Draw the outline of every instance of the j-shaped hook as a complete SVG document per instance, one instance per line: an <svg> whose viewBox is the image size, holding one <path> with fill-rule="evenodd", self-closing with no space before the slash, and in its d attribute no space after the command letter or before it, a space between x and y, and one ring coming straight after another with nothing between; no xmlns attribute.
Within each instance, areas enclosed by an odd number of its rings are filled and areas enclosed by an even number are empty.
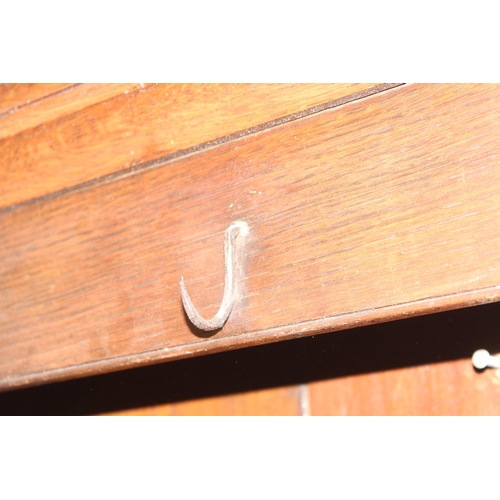
<svg viewBox="0 0 500 500"><path fill-rule="evenodd" d="M226 229L225 233L224 248L225 259L224 264L225 271L224 290L222 302L218 312L212 319L208 320L204 319L198 312L194 306L184 284L183 276L180 280L180 285L182 302L187 315L193 324L198 328L206 331L210 331L218 329L222 327L230 315L235 299L235 241L238 235L245 236L248 232L248 226L245 222L239 221L234 223Z"/></svg>

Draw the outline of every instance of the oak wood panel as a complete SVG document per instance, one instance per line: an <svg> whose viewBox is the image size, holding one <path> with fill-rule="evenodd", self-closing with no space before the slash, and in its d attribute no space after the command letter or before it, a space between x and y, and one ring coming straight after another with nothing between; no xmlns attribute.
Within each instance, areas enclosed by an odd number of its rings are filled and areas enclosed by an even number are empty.
<svg viewBox="0 0 500 500"><path fill-rule="evenodd" d="M140 86L129 92L126 88L118 97L81 109L72 115L46 123L34 129L0 140L0 208L42 196L122 170L136 167L140 164L166 156L180 154L216 144L228 136L249 133L283 121L296 119L304 114L316 112L320 109L336 106L387 87L368 84L295 85L289 84L256 85L170 84ZM71 104L76 109L87 102L83 91ZM108 87L95 92L115 94L115 87ZM43 109L40 115L33 111L33 116L24 119L43 120ZM45 109L47 120L52 118L51 110Z"/></svg>
<svg viewBox="0 0 500 500"><path fill-rule="evenodd" d="M500 271L498 210L500 206L500 175L497 140L500 109L500 86L491 85L416 85L401 88L228 143L178 161L3 212L0 218L0 332L0 366L3 388L72 377L333 330L500 299ZM217 310L222 293L222 234L230 222L243 219L250 224L250 234L245 242L244 278L236 305L225 327L210 338L190 327L180 304L178 280L182 274L199 313L209 317Z"/></svg>
<svg viewBox="0 0 500 500"><path fill-rule="evenodd" d="M55 83L0 83L0 115L34 102L73 86L73 84ZM4 119L5 117L0 116L0 119Z"/></svg>
<svg viewBox="0 0 500 500"><path fill-rule="evenodd" d="M244 393L192 400L176 403L170 403L139 408L135 408L102 414L109 416L302 416L300 388L296 387L280 387L265 389Z"/></svg>
<svg viewBox="0 0 500 500"><path fill-rule="evenodd" d="M0 139L20 133L30 128L41 126L46 126L48 122L70 115L78 111L106 100L119 94L129 93L135 87L141 87L137 84L78 84L70 87L36 102L29 106L25 106L14 110L4 116L0 116ZM22 135L23 143L29 148L30 136L33 132Z"/></svg>
<svg viewBox="0 0 500 500"><path fill-rule="evenodd" d="M427 365L353 376L316 382L309 384L311 415L500 415L500 370L489 370L479 373L474 370L469 359Z"/></svg>

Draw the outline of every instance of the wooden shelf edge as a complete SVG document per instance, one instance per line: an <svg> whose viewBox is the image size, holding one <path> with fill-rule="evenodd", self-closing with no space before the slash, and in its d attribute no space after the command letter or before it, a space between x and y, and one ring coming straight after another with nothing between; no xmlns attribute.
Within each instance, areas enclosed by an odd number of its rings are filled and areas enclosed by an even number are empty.
<svg viewBox="0 0 500 500"><path fill-rule="evenodd" d="M436 313L500 301L500 285L482 289L460 292L448 295L423 299L374 309L362 310L336 316L323 318L257 331L246 332L228 337L201 340L188 344L104 360L0 380L0 392L101 374L198 356L292 339L325 333L344 330L417 316Z"/></svg>

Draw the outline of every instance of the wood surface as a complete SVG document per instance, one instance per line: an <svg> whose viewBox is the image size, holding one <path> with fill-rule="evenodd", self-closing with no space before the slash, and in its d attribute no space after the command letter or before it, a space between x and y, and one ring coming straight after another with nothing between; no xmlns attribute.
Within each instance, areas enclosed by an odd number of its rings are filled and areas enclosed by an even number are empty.
<svg viewBox="0 0 500 500"><path fill-rule="evenodd" d="M40 83L36 84L30 83L0 83L0 118L2 121L7 117L2 115L16 110L24 106L35 102L74 86L74 84L54 83Z"/></svg>
<svg viewBox="0 0 500 500"><path fill-rule="evenodd" d="M475 371L471 363L471 355L477 348L486 348L492 353L500 353L500 338L498 334L498 319L500 315L500 302L475 307L466 308L330 333L165 363L112 373L0 393L0 415L11 415L298 415L500 415L500 388L498 370Z"/></svg>
<svg viewBox="0 0 500 500"><path fill-rule="evenodd" d="M47 127L49 123L55 120L67 120L69 115L73 115L79 111L120 94L131 91L140 85L124 84L76 84L68 87L29 104L13 110L3 116L0 116L0 139L17 134L38 126ZM33 135L29 132L17 139L23 141L24 146L29 150L30 146L30 140ZM21 161L28 161L29 154L20 147L19 152Z"/></svg>
<svg viewBox="0 0 500 500"><path fill-rule="evenodd" d="M365 374L325 381L311 383L309 387L311 411L313 415L368 415L395 416L414 415L418 416L461 415L500 415L500 370L490 370L477 374L472 367L470 359L407 368L377 373Z"/></svg>
<svg viewBox="0 0 500 500"><path fill-rule="evenodd" d="M392 85L353 84L317 85L272 84L268 85L169 84L155 85L144 84L129 89L127 85L96 87L76 87L67 95L63 92L38 110L19 111L3 125L0 119L0 137L28 124L37 125L43 120L43 125L0 139L0 208L47 195L126 169L135 169L145 162L157 162L160 158L185 155L197 150L208 148L235 137L271 127L279 123L289 121L375 93ZM64 114L58 119L53 118L60 112Z"/></svg>
<svg viewBox="0 0 500 500"><path fill-rule="evenodd" d="M8 210L0 214L0 312L0 371L3 389L102 372L285 339L497 300L500 296L500 272L498 210L500 203L500 172L498 168L497 139L500 108L500 87L495 85L410 85L278 126L185 157ZM217 311L222 294L222 237L227 226L238 219L247 221L251 229L244 248L244 274L237 302L224 329L210 337L189 327L179 299L179 277L184 276L188 291L201 314L209 317Z"/></svg>
<svg viewBox="0 0 500 500"><path fill-rule="evenodd" d="M238 394L197 399L176 403L168 403L139 408L134 408L101 414L105 416L298 416L302 415L300 396L300 387L281 387L265 389Z"/></svg>

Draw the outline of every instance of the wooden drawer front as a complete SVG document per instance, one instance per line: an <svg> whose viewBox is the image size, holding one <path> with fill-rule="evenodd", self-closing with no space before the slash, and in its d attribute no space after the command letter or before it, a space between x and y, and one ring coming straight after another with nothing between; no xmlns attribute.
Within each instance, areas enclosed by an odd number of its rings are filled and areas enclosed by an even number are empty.
<svg viewBox="0 0 500 500"><path fill-rule="evenodd" d="M129 84L95 85L88 84L71 86L29 106L13 109L0 117L0 208L16 204L101 177L144 166L144 162L156 162L219 144L253 129L254 132L279 123L297 119L312 112L330 108L390 88L390 84L380 85L364 84L314 85L273 84L265 85L218 85L214 84L192 85L133 85ZM49 91L43 84L34 95Z"/></svg>
<svg viewBox="0 0 500 500"><path fill-rule="evenodd" d="M265 130L183 158L73 189L58 195L4 210L0 216L0 374L3 388L72 377L333 330L500 299L500 179L498 139L500 128L500 86L491 85L411 85L390 90L375 96ZM178 281L182 275L199 313L210 318L219 308L223 285L223 232L235 220L246 220L251 230L245 242L244 274L237 302L224 328L213 336L195 330L183 314Z"/></svg>

